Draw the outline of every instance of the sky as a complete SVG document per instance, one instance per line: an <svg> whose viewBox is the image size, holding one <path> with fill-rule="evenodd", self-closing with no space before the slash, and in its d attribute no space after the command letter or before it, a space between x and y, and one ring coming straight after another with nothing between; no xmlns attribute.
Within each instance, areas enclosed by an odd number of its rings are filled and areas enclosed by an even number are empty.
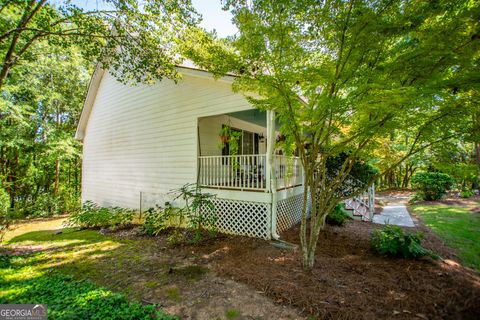
<svg viewBox="0 0 480 320"><path fill-rule="evenodd" d="M223 37L233 35L237 32L237 28L231 23L232 16L230 12L222 11L221 0L192 0L193 5L202 16L203 20L201 24L206 30L211 31L214 29L217 31L218 36ZM95 9L99 8L101 9L105 7L101 0L74 0L71 2L86 9ZM62 2L58 0L51 1L57 3Z"/></svg>

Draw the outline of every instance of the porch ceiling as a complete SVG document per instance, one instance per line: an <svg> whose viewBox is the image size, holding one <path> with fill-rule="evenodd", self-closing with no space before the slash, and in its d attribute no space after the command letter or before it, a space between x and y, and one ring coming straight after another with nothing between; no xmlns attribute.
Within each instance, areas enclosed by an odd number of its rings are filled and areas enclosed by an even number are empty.
<svg viewBox="0 0 480 320"><path fill-rule="evenodd" d="M264 127L268 126L267 125L266 120L266 113L265 111L261 111L257 109L250 109L252 110L247 110L236 112L226 114L237 119L238 119ZM280 125L278 121L278 119L276 119L276 125L275 123L276 130L279 130Z"/></svg>

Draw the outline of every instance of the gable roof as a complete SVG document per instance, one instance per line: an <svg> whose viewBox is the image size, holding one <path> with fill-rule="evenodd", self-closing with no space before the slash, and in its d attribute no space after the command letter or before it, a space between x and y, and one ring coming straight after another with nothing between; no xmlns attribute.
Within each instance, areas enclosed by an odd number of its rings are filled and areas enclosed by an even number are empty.
<svg viewBox="0 0 480 320"><path fill-rule="evenodd" d="M101 82L106 72L104 69L97 65L95 70L90 81L86 97L84 103L80 118L78 123L75 135L75 139L82 141L85 136L85 132L86 128L98 91ZM213 75L207 71L196 66L192 63L188 61L183 64L176 67L182 70L182 74L191 76L214 79ZM216 80L218 81L227 82L231 83L236 76L229 74Z"/></svg>
<svg viewBox="0 0 480 320"><path fill-rule="evenodd" d="M85 133L85 129L96 97L100 83L106 71L102 70L98 64L91 78L88 89L79 121L76 131L75 135L75 139L79 140L83 140Z"/></svg>

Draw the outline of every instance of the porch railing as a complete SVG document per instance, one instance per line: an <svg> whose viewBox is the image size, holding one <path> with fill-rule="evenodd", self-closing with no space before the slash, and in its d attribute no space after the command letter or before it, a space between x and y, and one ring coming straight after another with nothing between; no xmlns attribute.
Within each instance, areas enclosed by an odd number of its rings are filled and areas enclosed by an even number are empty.
<svg viewBox="0 0 480 320"><path fill-rule="evenodd" d="M268 186L266 179L266 154L260 154L256 155L199 156L199 185L218 188L248 190L266 190ZM275 156L275 176L277 180L277 188L281 189L302 184L303 179L302 175L301 166L298 158L288 158L284 156Z"/></svg>
<svg viewBox="0 0 480 320"><path fill-rule="evenodd" d="M291 157L276 155L275 158L275 173L277 181L277 189L282 189L302 185L303 181L303 175L301 163L299 157Z"/></svg>

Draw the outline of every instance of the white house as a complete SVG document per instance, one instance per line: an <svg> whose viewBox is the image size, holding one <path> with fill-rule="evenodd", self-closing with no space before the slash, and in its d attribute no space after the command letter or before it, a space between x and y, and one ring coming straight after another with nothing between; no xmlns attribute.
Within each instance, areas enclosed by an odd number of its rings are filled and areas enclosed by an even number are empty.
<svg viewBox="0 0 480 320"><path fill-rule="evenodd" d="M303 203L302 169L298 159L276 155L274 149L277 126L273 112L261 112L250 105L243 96L232 92L231 87L233 77L228 76L215 81L208 72L186 67L178 67L184 78L177 84L166 79L152 86L140 85L132 87L121 84L105 70L97 69L92 79L75 137L83 142L82 201L90 200L104 206L116 206L132 208L141 210L167 198L168 192L187 183L199 182L205 192L216 194L215 202L219 231L268 239L278 237L278 233L299 222ZM223 125L229 125L241 132L240 150L235 167L227 150L219 148L219 132Z"/></svg>

